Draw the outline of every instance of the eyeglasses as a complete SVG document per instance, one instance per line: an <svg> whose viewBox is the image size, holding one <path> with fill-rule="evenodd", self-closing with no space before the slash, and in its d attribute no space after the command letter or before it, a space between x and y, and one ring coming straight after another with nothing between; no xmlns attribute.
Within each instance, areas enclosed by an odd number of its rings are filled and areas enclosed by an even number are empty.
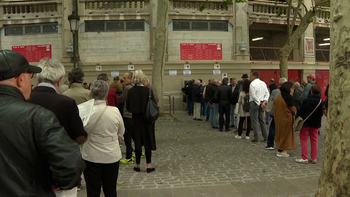
<svg viewBox="0 0 350 197"><path fill-rule="evenodd" d="M28 74L32 75L31 76L32 79L34 75L34 73L31 73L27 71L23 73ZM16 80L22 73L16 76L15 77Z"/></svg>

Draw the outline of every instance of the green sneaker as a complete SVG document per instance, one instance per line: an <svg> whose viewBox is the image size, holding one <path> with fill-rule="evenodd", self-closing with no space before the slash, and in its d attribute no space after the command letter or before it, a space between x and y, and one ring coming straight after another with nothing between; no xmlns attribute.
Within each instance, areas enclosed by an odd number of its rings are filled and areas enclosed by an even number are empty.
<svg viewBox="0 0 350 197"><path fill-rule="evenodd" d="M144 158L145 156L144 152L142 152L141 158ZM132 158L135 158L136 156L134 152L132 155Z"/></svg>
<svg viewBox="0 0 350 197"><path fill-rule="evenodd" d="M125 164L134 164L134 162L133 158L128 159L124 158L125 159L121 159L120 162L120 163Z"/></svg>

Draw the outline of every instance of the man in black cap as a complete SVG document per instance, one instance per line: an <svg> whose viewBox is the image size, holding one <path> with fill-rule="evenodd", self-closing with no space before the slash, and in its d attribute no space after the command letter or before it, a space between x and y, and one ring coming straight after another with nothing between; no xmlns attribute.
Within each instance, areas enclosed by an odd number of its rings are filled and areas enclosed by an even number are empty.
<svg viewBox="0 0 350 197"><path fill-rule="evenodd" d="M32 78L34 74L42 71L39 67L31 66L23 56L16 52L8 50L2 50L0 53L0 165L2 181L0 189L1 196L55 196L53 190L66 189L71 189L79 179L81 173L84 169L85 165L81 157L78 144L71 140L52 112L40 106L25 102L30 97Z"/></svg>

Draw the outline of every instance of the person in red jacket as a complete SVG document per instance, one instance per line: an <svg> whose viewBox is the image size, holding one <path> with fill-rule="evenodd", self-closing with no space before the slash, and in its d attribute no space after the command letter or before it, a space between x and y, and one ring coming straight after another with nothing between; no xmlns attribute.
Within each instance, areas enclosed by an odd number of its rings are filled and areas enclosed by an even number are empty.
<svg viewBox="0 0 350 197"><path fill-rule="evenodd" d="M118 98L118 96L115 89L110 87L108 92L107 99L107 105L110 106L118 107L119 103ZM108 74L102 73L99 76L98 74L97 80L102 80L108 83L106 84L109 84L109 79L107 75Z"/></svg>

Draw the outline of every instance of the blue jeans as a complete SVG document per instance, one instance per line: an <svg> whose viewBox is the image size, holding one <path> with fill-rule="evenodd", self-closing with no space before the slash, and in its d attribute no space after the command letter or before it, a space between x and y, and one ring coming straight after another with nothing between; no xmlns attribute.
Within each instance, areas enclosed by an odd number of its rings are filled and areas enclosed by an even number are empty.
<svg viewBox="0 0 350 197"><path fill-rule="evenodd" d="M270 147L274 147L275 133L275 128L274 117L272 116L270 116L271 123L270 124L268 137L267 142L267 146Z"/></svg>
<svg viewBox="0 0 350 197"><path fill-rule="evenodd" d="M266 111L265 113L266 119L266 120L267 125L270 121L270 113Z"/></svg>
<svg viewBox="0 0 350 197"><path fill-rule="evenodd" d="M201 98L201 102L200 113L201 116L205 116L206 114L206 106L207 104L205 100L203 99L205 98Z"/></svg>
<svg viewBox="0 0 350 197"><path fill-rule="evenodd" d="M194 106L194 102L193 104L192 98L187 98L187 103L188 113L189 115L193 114Z"/></svg>
<svg viewBox="0 0 350 197"><path fill-rule="evenodd" d="M210 110L211 112L210 108L211 110L211 105L207 104L206 107L206 121L208 121L210 117Z"/></svg>
<svg viewBox="0 0 350 197"><path fill-rule="evenodd" d="M217 117L219 108L219 104L217 103L213 103L212 105L211 103L210 119L211 127L213 128L217 127L216 128L218 127L217 122Z"/></svg>
<svg viewBox="0 0 350 197"><path fill-rule="evenodd" d="M235 124L234 120L235 122L235 115L234 111L235 113L236 104L230 104L230 120L231 126L234 126Z"/></svg>

